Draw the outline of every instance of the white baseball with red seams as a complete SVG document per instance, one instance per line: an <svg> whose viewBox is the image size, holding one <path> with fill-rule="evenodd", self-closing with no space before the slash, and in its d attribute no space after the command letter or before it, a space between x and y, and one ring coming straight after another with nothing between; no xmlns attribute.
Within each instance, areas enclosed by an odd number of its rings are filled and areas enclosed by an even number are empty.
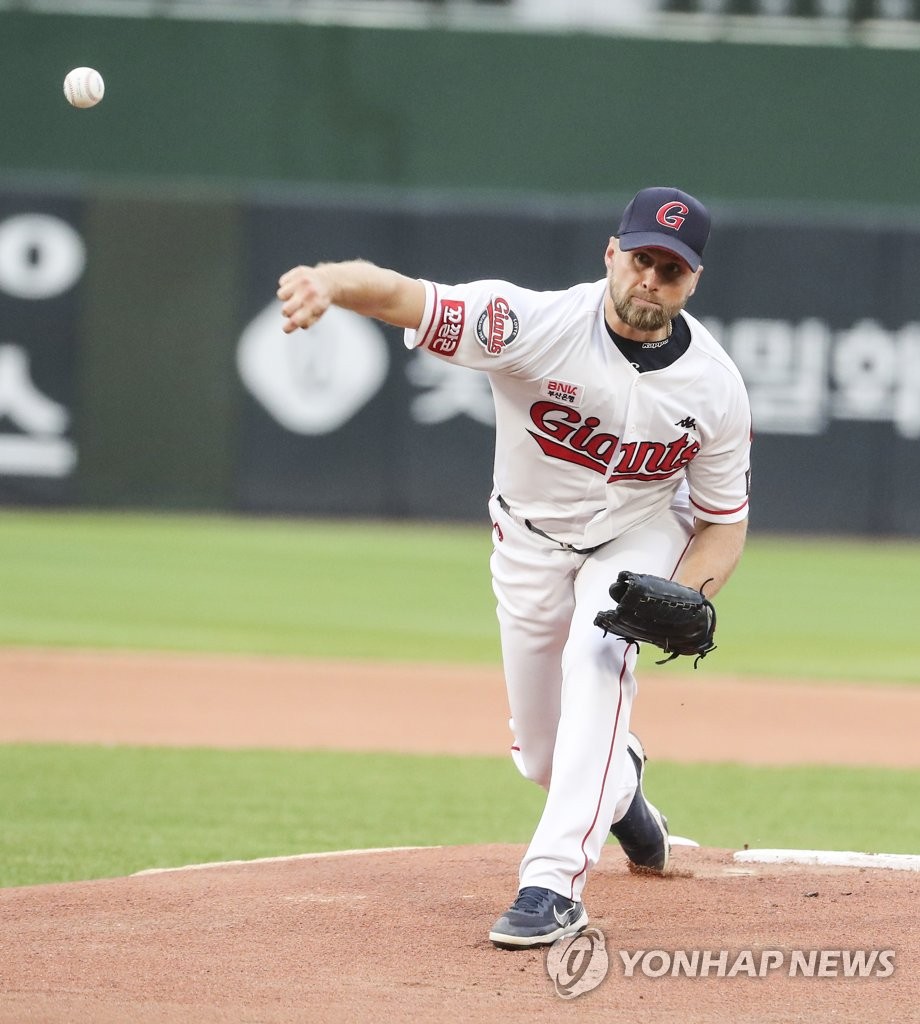
<svg viewBox="0 0 920 1024"><path fill-rule="evenodd" d="M636 773L625 751L635 682L636 644L603 635L593 624L594 613L611 604L608 589L621 569L672 577L691 540L694 518L717 523L737 523L747 518L751 425L749 401L738 369L702 324L685 312L678 314L690 343L676 361L649 372L638 372L611 339L605 324L606 279L555 292L535 292L501 280L447 286L425 281L426 303L420 327L405 332L406 347L420 347L446 361L487 372L494 395L496 414L494 489L490 502L494 545L491 564L514 740L512 754L520 772L549 790L544 811L520 870L520 886L543 886L578 901L589 870L598 860L612 823L625 813L636 787Z"/></svg>
<svg viewBox="0 0 920 1024"><path fill-rule="evenodd" d="M72 106L83 109L92 107L99 103L104 96L105 88L104 80L98 71L90 67L76 67L65 76L63 88L66 99Z"/></svg>

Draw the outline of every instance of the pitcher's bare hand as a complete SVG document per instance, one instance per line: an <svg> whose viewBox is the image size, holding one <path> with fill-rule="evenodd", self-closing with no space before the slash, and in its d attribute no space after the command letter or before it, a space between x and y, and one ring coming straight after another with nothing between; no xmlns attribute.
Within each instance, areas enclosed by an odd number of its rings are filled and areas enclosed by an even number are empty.
<svg viewBox="0 0 920 1024"><path fill-rule="evenodd" d="M291 333L299 328L306 329L316 323L332 303L332 292L321 268L300 265L286 272L279 280L279 287L276 294L283 304L281 312L285 320L283 327L284 333Z"/></svg>

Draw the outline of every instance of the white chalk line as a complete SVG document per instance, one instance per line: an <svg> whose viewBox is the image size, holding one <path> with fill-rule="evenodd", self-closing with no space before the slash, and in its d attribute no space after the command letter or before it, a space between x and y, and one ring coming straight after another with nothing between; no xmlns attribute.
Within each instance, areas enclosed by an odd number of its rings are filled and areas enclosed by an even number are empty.
<svg viewBox="0 0 920 1024"><path fill-rule="evenodd" d="M355 849L335 851L328 851L242 860L233 860L194 864L175 867L145 869L134 873L129 877L137 877L167 873L213 869L256 864L272 864L329 858L419 850L440 849L440 846L403 846L399 847Z"/></svg>
<svg viewBox="0 0 920 1024"><path fill-rule="evenodd" d="M877 853L872 854L849 851L834 851L779 849L749 849L733 853L733 860L738 863L795 864L814 866L833 866L857 868L869 868L920 871L920 856L916 855Z"/></svg>
<svg viewBox="0 0 920 1024"><path fill-rule="evenodd" d="M434 846L406 846L341 850L278 856L241 860L232 860L195 864L173 867L143 869L134 873L129 877L140 877L159 874L188 871L205 870L254 864L275 864L308 860L407 851L441 849L440 845ZM694 847L700 846L693 840L678 836L670 836L670 844Z"/></svg>
<svg viewBox="0 0 920 1024"><path fill-rule="evenodd" d="M823 866L920 871L920 855L890 854L870 854L851 851L835 851L780 849L748 849L733 853L733 860L740 864L795 864L807 866ZM387 853L442 849L442 846L400 846L396 847L338 850L240 860L219 861L173 867L146 869L133 873L131 878L170 873L216 869L257 864L272 864ZM679 836L670 836L671 844L675 846L698 847L698 842Z"/></svg>

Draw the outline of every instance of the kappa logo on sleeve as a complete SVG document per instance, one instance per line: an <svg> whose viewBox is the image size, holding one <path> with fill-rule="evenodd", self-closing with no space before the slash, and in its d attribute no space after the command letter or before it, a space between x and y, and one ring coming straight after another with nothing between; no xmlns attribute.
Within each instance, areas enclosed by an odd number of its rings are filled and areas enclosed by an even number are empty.
<svg viewBox="0 0 920 1024"><path fill-rule="evenodd" d="M476 330L478 339L489 355L497 356L515 340L519 330L519 319L506 299L495 295L478 319Z"/></svg>
<svg viewBox="0 0 920 1024"><path fill-rule="evenodd" d="M434 335L428 346L430 351L448 358L453 357L459 346L465 323L465 304L464 300L440 299L440 312L434 330Z"/></svg>

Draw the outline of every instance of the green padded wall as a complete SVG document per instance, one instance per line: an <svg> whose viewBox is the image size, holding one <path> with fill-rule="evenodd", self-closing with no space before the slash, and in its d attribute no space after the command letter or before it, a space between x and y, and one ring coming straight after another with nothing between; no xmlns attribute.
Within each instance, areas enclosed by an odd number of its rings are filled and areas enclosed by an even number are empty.
<svg viewBox="0 0 920 1024"><path fill-rule="evenodd" d="M595 36L398 30L259 23L251 24L0 13L0 57L4 71L4 102L0 108L0 173L144 178L189 178L238 185L256 181L465 190L627 195L646 182L674 182L713 200L800 201L804 203L917 205L916 170L920 157L915 108L920 62L917 52L836 46L820 47L658 41ZM100 107L79 112L66 106L60 87L65 71L78 64L94 65L106 76L107 94Z"/></svg>

